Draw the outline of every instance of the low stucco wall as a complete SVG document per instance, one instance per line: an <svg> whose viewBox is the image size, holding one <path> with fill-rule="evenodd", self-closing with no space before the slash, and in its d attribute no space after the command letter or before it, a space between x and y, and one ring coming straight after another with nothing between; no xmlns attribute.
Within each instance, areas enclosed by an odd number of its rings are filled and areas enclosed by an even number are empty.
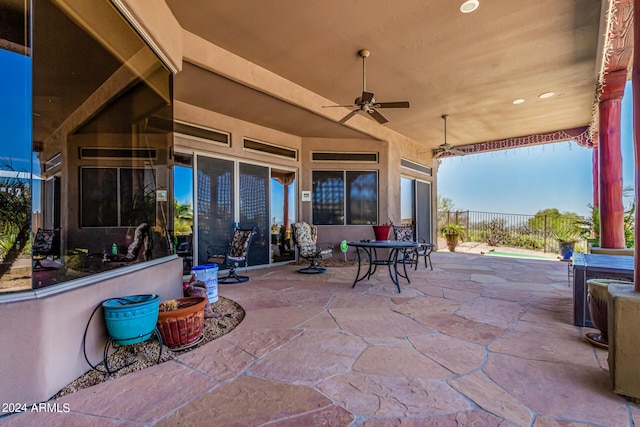
<svg viewBox="0 0 640 427"><path fill-rule="evenodd" d="M76 282L26 293L7 296L0 304L0 346L3 350L0 354L0 365L2 369L2 378L0 390L0 401L28 404L47 400L65 386L90 369L84 358L82 344L83 335L88 321L94 309L105 299L129 295L158 293L162 300L182 297L182 259L173 256L89 277ZM87 334L87 356L94 365L100 362L107 336L101 309L94 316Z"/></svg>

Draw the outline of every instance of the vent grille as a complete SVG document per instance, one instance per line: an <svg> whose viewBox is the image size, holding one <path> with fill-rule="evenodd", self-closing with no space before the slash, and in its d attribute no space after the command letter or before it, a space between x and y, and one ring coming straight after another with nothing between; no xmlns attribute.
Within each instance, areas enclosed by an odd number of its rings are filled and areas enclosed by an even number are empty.
<svg viewBox="0 0 640 427"><path fill-rule="evenodd" d="M245 138L243 142L244 149L249 150L270 154L275 156L282 157L290 159L297 160L298 156L298 151L294 149L291 149L267 143Z"/></svg>
<svg viewBox="0 0 640 427"><path fill-rule="evenodd" d="M112 159L157 159L157 149L151 149L121 148L79 147L79 158L84 159L103 159L107 158Z"/></svg>
<svg viewBox="0 0 640 427"><path fill-rule="evenodd" d="M432 176L432 168L408 160L402 159L401 160L401 166L430 176Z"/></svg>
<svg viewBox="0 0 640 427"><path fill-rule="evenodd" d="M375 152L365 153L331 152L312 152L312 160L320 162L333 162L366 163L378 163L378 153Z"/></svg>
<svg viewBox="0 0 640 427"><path fill-rule="evenodd" d="M179 122L174 122L174 132L183 135L205 140L209 142L214 142L226 146L230 146L230 134L223 132L201 127Z"/></svg>

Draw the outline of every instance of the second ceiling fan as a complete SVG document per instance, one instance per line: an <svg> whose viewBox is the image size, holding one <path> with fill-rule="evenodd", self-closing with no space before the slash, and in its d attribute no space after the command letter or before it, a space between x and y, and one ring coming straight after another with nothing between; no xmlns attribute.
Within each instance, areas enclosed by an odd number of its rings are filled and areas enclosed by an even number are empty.
<svg viewBox="0 0 640 427"><path fill-rule="evenodd" d="M436 159L442 156L447 155L463 155L467 154L467 153L455 147L451 144L447 142L447 121L448 115L445 114L441 116L444 121L444 143L439 145L438 149L434 153L433 158Z"/></svg>
<svg viewBox="0 0 640 427"><path fill-rule="evenodd" d="M409 108L409 101L393 102L379 102L374 99L374 93L366 91L366 58L371 54L367 49L363 49L358 52L358 55L363 59L363 88L361 96L355 99L354 104L346 105L339 105L336 107L351 107L355 109L338 122L340 123L344 123L360 111L363 111L367 113L380 124L383 124L389 121L376 109L383 108Z"/></svg>

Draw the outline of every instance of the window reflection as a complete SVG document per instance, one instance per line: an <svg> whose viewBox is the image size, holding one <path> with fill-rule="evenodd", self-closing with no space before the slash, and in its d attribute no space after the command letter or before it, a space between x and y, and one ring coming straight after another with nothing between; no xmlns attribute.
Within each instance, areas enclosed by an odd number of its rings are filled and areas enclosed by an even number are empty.
<svg viewBox="0 0 640 427"><path fill-rule="evenodd" d="M176 253L183 259L183 274L189 274L193 265L193 248L194 244L193 237L193 180L192 155L176 154L175 158L174 175L174 195L173 210L174 232L174 244L176 249Z"/></svg>
<svg viewBox="0 0 640 427"><path fill-rule="evenodd" d="M92 1L92 7L79 11L66 3L63 10L49 0L33 0L31 20L23 7L19 19L13 19L17 5L25 2L0 3L0 37L11 41L12 51L0 50L0 82L3 95L0 105L4 136L9 135L11 142L0 160L0 187L14 188L1 197L0 218L26 218L27 227L6 227L7 221L0 219L1 240L10 249L2 254L1 289L17 290L10 281L16 266L25 267L21 274L34 289L168 255L173 247L168 230L172 227L167 195L171 175L169 153L172 142L171 74L107 0ZM23 215L10 213L20 199ZM21 27L16 22L33 23L33 29ZM29 47L28 34L33 34L33 44ZM40 245L48 237L48 247Z"/></svg>
<svg viewBox="0 0 640 427"><path fill-rule="evenodd" d="M317 225L355 225L376 224L378 213L378 184L376 171L313 171L313 192L312 196L313 206L313 223Z"/></svg>
<svg viewBox="0 0 640 427"><path fill-rule="evenodd" d="M0 2L0 38L2 42L0 49L0 123L2 130L2 149L0 153L0 292L25 290L31 288L31 247L30 242L32 205L34 210L39 210L40 186L33 184L32 172L37 183L40 169L32 167L33 156L31 150L31 123L30 100L31 85L30 28L26 25L29 21L29 2ZM41 217L37 212L34 216L34 228L40 224Z"/></svg>
<svg viewBox="0 0 640 427"><path fill-rule="evenodd" d="M271 171L271 224L270 228L271 238L271 256L272 262L278 262L289 261L295 259L295 251L291 234L291 224L296 222L296 172L273 169Z"/></svg>

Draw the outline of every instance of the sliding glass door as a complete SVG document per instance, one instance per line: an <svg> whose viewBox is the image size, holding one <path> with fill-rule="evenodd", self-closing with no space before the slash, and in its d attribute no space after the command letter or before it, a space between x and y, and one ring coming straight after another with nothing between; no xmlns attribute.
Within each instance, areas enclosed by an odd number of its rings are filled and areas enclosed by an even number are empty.
<svg viewBox="0 0 640 427"><path fill-rule="evenodd" d="M198 155L196 166L196 185L197 265L209 263L209 255L213 253L222 253L231 240L235 227L246 229L255 228L256 232L250 245L248 266L270 264L270 183L271 175L269 167L237 161Z"/></svg>
<svg viewBox="0 0 640 427"><path fill-rule="evenodd" d="M432 238L431 215L432 211L431 202L431 183L423 181L401 177L401 225L413 225L416 238L423 239L427 242L432 243Z"/></svg>
<svg viewBox="0 0 640 427"><path fill-rule="evenodd" d="M208 254L222 246L223 248L230 241L234 228L235 215L234 202L234 161L219 159L203 156L197 156L196 198L197 206L197 264L208 264Z"/></svg>
<svg viewBox="0 0 640 427"><path fill-rule="evenodd" d="M249 253L248 265L260 265L269 263L269 208L268 204L269 184L269 168L252 164L239 163L239 213L240 227L246 229L255 227L257 234L253 237Z"/></svg>

